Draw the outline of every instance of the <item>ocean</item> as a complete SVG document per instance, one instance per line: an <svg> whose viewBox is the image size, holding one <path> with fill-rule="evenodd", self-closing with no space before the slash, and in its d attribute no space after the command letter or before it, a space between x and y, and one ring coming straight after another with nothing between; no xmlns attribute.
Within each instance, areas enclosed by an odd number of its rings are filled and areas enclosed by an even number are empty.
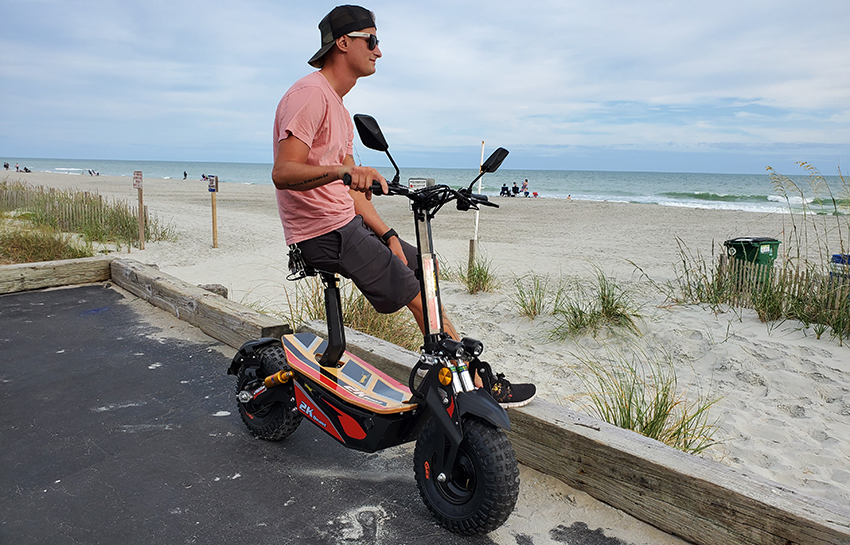
<svg viewBox="0 0 850 545"><path fill-rule="evenodd" d="M658 205L757 212L787 212L789 208L800 209L804 200L816 211L820 210L817 198L827 200L823 210L829 214L834 210L829 193L823 189L816 195L803 171L785 174L803 189L803 194L789 195L788 201L774 190L770 176L702 173L673 173L502 169L483 178L483 193L493 196L499 195L501 184L521 186L524 180L528 180L530 195L536 192L539 198L548 198L654 204ZM6 159L12 168L3 174L14 173L15 162L36 172L48 172L88 176L90 170L106 175L132 177L134 170L141 170L146 178L163 178L181 182L184 170L190 179L199 179L204 175L218 175L220 183L271 184L271 164L250 163L44 159ZM401 168L400 180L404 184L411 177L435 178L436 182L456 187L468 185L478 173L475 169ZM850 202L847 185L837 176L825 176L827 184L845 211ZM390 168L378 168L388 178L394 174Z"/></svg>

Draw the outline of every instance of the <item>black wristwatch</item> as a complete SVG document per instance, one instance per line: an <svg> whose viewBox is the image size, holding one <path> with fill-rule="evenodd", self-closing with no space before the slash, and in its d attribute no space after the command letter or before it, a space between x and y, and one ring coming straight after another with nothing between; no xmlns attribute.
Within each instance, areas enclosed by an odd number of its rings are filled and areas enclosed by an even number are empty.
<svg viewBox="0 0 850 545"><path fill-rule="evenodd" d="M385 233L380 237L386 246L387 244L388 246L390 238L398 236L394 229L391 228Z"/></svg>

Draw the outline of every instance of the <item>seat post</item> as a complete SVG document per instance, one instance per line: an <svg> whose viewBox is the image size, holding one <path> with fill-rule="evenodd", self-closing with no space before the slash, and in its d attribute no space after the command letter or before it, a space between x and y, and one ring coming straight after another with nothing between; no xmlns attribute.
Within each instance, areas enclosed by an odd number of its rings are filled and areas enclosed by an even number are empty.
<svg viewBox="0 0 850 545"><path fill-rule="evenodd" d="M325 301L328 331L328 338L327 347L318 363L324 367L336 367L345 350L346 346L338 275L321 271L320 275L324 286Z"/></svg>

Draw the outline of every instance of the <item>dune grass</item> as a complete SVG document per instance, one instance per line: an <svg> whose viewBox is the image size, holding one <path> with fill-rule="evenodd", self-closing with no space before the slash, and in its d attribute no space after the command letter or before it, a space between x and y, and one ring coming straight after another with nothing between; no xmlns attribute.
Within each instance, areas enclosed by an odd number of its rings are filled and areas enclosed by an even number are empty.
<svg viewBox="0 0 850 545"><path fill-rule="evenodd" d="M28 263L66 259L91 257L95 254L92 246L76 239L72 236L59 232L49 227L22 228L5 226L0 231L0 256L15 263Z"/></svg>
<svg viewBox="0 0 850 545"><path fill-rule="evenodd" d="M492 260L489 259L476 257L471 266L468 266L465 270L460 266L456 274L459 281L465 287L467 292L474 294L480 292L493 292L498 290L501 284L494 268Z"/></svg>
<svg viewBox="0 0 850 545"><path fill-rule="evenodd" d="M688 399L687 390L680 390L673 358L663 351L650 354L636 344L627 344L617 348L610 348L601 356L585 353L574 355L580 363L575 371L587 390L582 397L588 398L587 410L602 420L622 428L631 430L688 453L700 454L720 443L714 438L719 429L718 420L710 415L711 408L720 400L700 393L693 399Z"/></svg>
<svg viewBox="0 0 850 545"><path fill-rule="evenodd" d="M521 316L532 320L539 316L550 313L553 309L559 307L566 296L565 282L562 278L554 279L547 275L541 275L534 273L530 273L524 276L514 278L512 282L513 291L509 296L514 307Z"/></svg>
<svg viewBox="0 0 850 545"><path fill-rule="evenodd" d="M587 333L595 336L603 329L619 329L631 333L640 334L636 321L642 317L639 311L639 306L636 302L631 291L625 288L613 278L607 275L600 268L595 268L595 284L590 285L577 281L572 288L572 293L559 291L552 313L556 320L556 324L550 332L550 338L554 340L563 340Z"/></svg>

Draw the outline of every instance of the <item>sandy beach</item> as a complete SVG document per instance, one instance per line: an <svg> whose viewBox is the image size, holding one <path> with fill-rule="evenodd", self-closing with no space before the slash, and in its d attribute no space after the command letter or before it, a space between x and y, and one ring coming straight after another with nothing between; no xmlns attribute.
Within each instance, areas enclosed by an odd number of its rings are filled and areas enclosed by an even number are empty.
<svg viewBox="0 0 850 545"><path fill-rule="evenodd" d="M579 395L585 387L576 374L577 354L592 353L623 344L621 337L604 333L563 342L547 341L551 318L541 317L533 321L521 317L512 302L513 279L531 273L569 282L592 281L598 268L637 295L642 317L635 343L670 354L676 362L679 386L691 395L699 391L720 398L710 413L719 419L721 445L704 455L812 495L847 505L850 501L850 349L825 336L819 341L796 322L766 325L748 309L716 314L706 307L670 305L659 287L674 279L674 265L680 260L676 236L693 252L708 256L719 251L724 240L741 236L767 236L784 240L789 217L783 215L680 208L648 205L545 199L498 199L501 209L487 208L480 213L480 251L503 283L499 292L469 295L457 284L443 284L444 305L461 333L484 341L486 359L515 382L536 381L542 399L580 410L588 401ZM295 288L285 280L287 252L271 185L221 184L217 198L218 248L212 248L211 198L205 181L144 179L144 199L150 214L175 227L177 242L147 243L145 251L133 249L129 256L194 284L220 283L229 289L230 299L272 311L287 312L286 291ZM75 188L135 203L138 196L130 178L11 172L0 176L37 185ZM475 215L448 208L433 221L435 246L444 266L455 267L466 261ZM383 218L405 239L414 242L412 221L405 198L374 198Z"/></svg>

